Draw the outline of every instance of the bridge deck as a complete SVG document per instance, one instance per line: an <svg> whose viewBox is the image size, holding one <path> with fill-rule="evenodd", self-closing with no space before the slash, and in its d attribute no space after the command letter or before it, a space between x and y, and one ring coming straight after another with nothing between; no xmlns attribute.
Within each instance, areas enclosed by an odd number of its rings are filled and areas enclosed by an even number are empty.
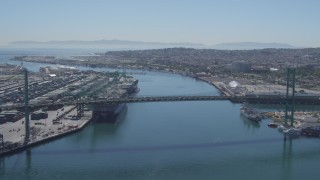
<svg viewBox="0 0 320 180"><path fill-rule="evenodd" d="M107 104L128 103L151 102L177 101L223 101L228 100L235 103L241 103L246 102L250 103L273 104L284 104L287 102L291 103L291 99L286 99L285 97L277 96L255 96L251 97L239 96L229 97L231 96L159 96L157 97L135 97L131 98L111 99L85 100L86 99L75 101L58 101L51 103L46 103L30 104L29 107L40 107L54 105L63 105L86 104ZM320 96L297 96L294 101L294 103L299 104L320 104ZM25 105L21 103L19 104L5 105L1 105L0 108L5 109L21 108Z"/></svg>

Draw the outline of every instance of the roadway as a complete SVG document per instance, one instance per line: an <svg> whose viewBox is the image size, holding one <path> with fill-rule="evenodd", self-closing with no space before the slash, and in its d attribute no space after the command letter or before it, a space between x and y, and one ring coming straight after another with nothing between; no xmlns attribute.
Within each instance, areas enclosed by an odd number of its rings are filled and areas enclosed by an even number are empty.
<svg viewBox="0 0 320 180"><path fill-rule="evenodd" d="M234 103L245 103L243 102L262 104L279 104L292 103L292 99L281 96L221 96L155 96L153 97L142 97L120 98L110 98L91 100L93 99L84 99L64 101L49 102L45 102L34 104L29 104L30 108L42 107L56 105L66 105L85 104L89 105L100 104L110 104L129 103L152 102L157 102L180 101L223 101L228 100ZM297 104L318 105L320 104L320 96L296 96L293 103ZM6 104L0 106L1 109L8 109L23 108L25 104L21 103L14 104Z"/></svg>

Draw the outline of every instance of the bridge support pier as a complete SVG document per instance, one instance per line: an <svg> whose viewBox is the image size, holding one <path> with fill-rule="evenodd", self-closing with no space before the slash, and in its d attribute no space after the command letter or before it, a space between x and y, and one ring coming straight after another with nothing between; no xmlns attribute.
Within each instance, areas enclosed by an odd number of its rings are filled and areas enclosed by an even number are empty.
<svg viewBox="0 0 320 180"><path fill-rule="evenodd" d="M84 108L84 104L77 104L76 108L77 106L77 116L80 116L78 117L83 116Z"/></svg>
<svg viewBox="0 0 320 180"><path fill-rule="evenodd" d="M4 148L4 145L3 134L0 134L0 152L2 152Z"/></svg>
<svg viewBox="0 0 320 180"><path fill-rule="evenodd" d="M25 143L26 145L29 141L29 134L30 136L29 129L29 110L28 103L29 99L28 94L28 70L26 69L24 69L24 81L25 79L24 88L24 97L25 113Z"/></svg>
<svg viewBox="0 0 320 180"><path fill-rule="evenodd" d="M294 119L294 115L295 95L295 69L289 69L288 67L287 74L287 79L286 96L286 102L285 119L285 123L287 126L289 117L288 111L289 109L289 100L291 104L290 115L290 125L293 126ZM290 87L292 91L290 98L289 99Z"/></svg>

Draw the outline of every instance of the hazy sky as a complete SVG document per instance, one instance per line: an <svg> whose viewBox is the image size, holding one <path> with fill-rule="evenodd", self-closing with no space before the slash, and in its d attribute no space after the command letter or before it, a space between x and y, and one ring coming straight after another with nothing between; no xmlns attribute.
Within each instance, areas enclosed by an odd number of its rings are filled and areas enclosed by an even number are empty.
<svg viewBox="0 0 320 180"><path fill-rule="evenodd" d="M0 44L6 44L13 41L32 40L38 41L61 40L91 40L112 39L163 42L190 42L208 44L215 44L225 42L242 42L246 41L287 43L297 46L305 46L320 47L320 0L193 0L0 0Z"/></svg>

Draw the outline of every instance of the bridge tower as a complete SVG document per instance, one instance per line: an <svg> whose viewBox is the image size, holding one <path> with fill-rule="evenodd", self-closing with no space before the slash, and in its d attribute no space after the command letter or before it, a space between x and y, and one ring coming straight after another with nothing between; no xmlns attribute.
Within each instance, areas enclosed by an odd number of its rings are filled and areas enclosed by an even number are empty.
<svg viewBox="0 0 320 180"><path fill-rule="evenodd" d="M28 71L25 67L24 72L24 81L25 79L24 88L24 96L25 112L25 144L27 144L29 140L29 134L30 136L29 129L29 110L28 103L29 99L28 94Z"/></svg>
<svg viewBox="0 0 320 180"><path fill-rule="evenodd" d="M84 104L77 103L79 104L76 105L77 111L77 116L80 116L78 117L83 116L84 108Z"/></svg>
<svg viewBox="0 0 320 180"><path fill-rule="evenodd" d="M0 134L0 152L2 152L4 148L4 145L3 134Z"/></svg>
<svg viewBox="0 0 320 180"><path fill-rule="evenodd" d="M287 76L286 93L286 102L285 119L285 123L287 126L288 122L288 119L290 119L290 125L293 126L294 118L295 95L295 69L292 69L288 68L287 71ZM289 103L291 103L291 108L289 111ZM290 113L290 118L288 112L288 110Z"/></svg>

